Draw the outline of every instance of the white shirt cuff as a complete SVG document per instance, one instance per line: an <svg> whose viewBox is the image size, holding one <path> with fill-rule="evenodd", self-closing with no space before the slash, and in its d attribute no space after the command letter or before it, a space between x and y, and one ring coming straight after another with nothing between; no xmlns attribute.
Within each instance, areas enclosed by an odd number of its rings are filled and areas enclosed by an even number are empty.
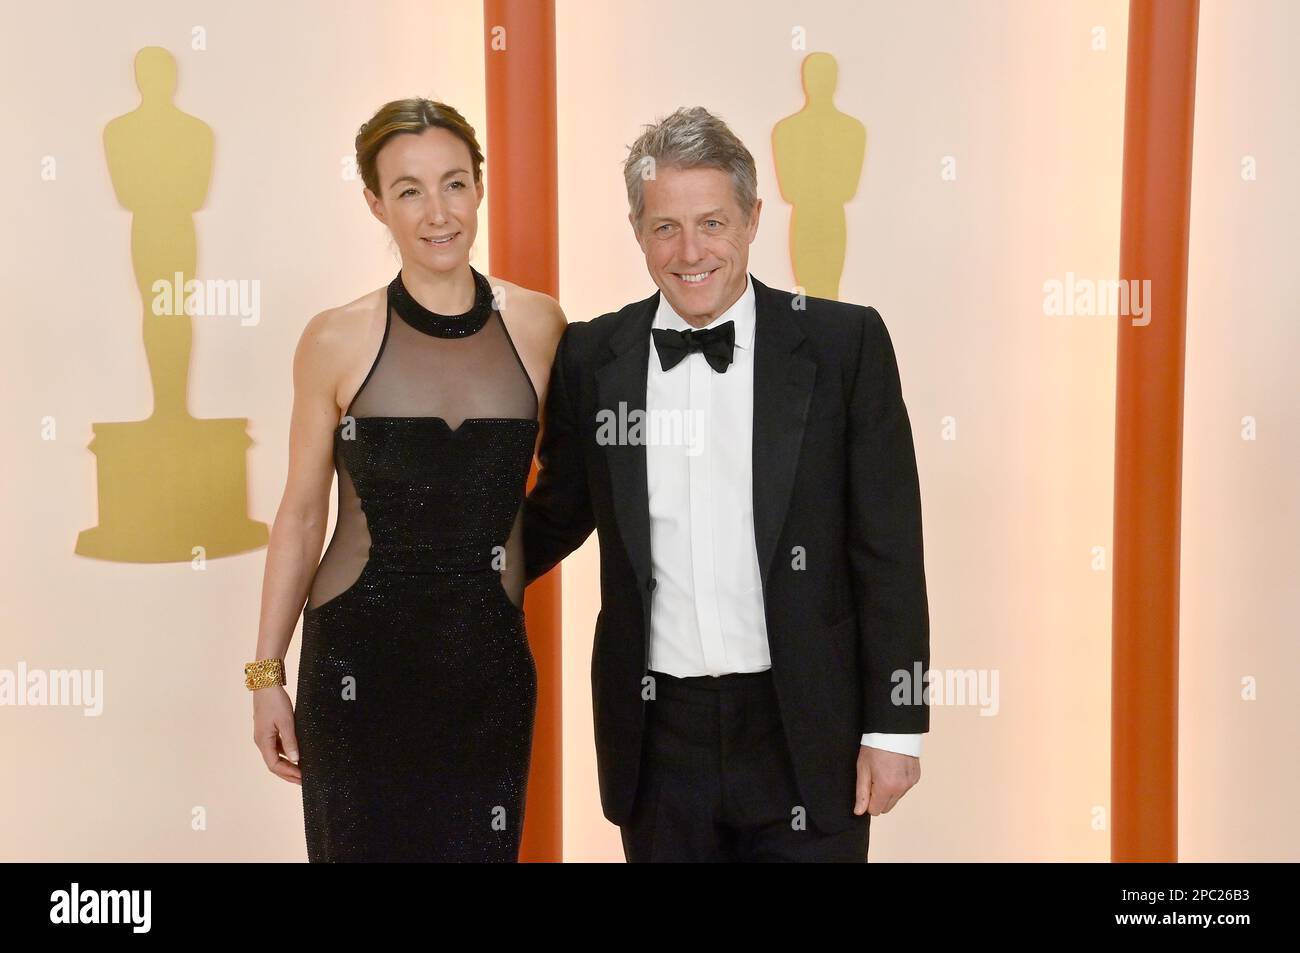
<svg viewBox="0 0 1300 953"><path fill-rule="evenodd" d="M861 739L861 745L886 750L919 758L921 754L922 733L889 734L885 733L864 733Z"/></svg>

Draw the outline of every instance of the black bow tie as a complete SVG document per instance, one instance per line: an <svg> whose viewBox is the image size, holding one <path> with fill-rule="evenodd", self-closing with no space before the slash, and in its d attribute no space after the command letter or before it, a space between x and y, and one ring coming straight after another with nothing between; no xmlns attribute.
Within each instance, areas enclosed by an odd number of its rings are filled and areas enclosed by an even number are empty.
<svg viewBox="0 0 1300 953"><path fill-rule="evenodd" d="M693 351L701 352L714 372L725 373L733 359L735 326L734 321L730 320L720 325L696 330L652 329L652 336L664 372L672 368Z"/></svg>

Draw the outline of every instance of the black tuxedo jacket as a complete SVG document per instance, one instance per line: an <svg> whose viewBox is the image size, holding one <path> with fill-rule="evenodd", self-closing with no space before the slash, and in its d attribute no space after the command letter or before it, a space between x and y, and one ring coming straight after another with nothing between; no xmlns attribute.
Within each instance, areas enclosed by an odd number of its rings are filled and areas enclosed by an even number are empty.
<svg viewBox="0 0 1300 953"><path fill-rule="evenodd" d="M809 820L830 833L853 823L857 757L863 732L912 733L928 731L928 708L916 677L929 667L928 608L924 571L920 497L913 441L890 337L876 309L810 297L801 301L752 277L756 309L753 421L753 511L772 670L797 782ZM551 374L535 486L523 505L527 581L532 582L599 530L601 607L596 624L591 670L598 773L603 812L616 825L627 821L636 795L646 703L643 698L653 588L645 444L597 442L598 411L645 410L652 324L661 293L586 322L571 323L560 340ZM896 689L896 671L907 679Z"/></svg>

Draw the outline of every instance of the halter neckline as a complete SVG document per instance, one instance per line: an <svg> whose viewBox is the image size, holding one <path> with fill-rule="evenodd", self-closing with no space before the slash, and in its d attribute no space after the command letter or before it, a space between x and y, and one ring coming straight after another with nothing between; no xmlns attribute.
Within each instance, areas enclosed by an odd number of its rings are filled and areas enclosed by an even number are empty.
<svg viewBox="0 0 1300 953"><path fill-rule="evenodd" d="M486 277L470 266L476 289L474 303L468 311L455 315L444 315L427 309L412 297L403 283L400 270L389 286L389 297L391 304L403 321L422 333L445 338L463 337L476 333L485 325L493 310L493 296L491 287Z"/></svg>

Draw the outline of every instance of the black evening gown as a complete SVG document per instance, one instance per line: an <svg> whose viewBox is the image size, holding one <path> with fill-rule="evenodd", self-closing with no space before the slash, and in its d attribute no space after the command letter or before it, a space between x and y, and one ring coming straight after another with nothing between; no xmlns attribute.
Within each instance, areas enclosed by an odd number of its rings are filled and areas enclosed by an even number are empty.
<svg viewBox="0 0 1300 953"><path fill-rule="evenodd" d="M452 317L428 311L407 294L399 273L387 289L388 307L384 337L369 371L333 436L339 513L334 533L317 570L303 615L295 720L299 744L306 843L309 861L517 861L521 836L536 703L536 669L524 629L521 507L538 431L538 397L482 274L472 269L477 291L472 310Z"/></svg>

